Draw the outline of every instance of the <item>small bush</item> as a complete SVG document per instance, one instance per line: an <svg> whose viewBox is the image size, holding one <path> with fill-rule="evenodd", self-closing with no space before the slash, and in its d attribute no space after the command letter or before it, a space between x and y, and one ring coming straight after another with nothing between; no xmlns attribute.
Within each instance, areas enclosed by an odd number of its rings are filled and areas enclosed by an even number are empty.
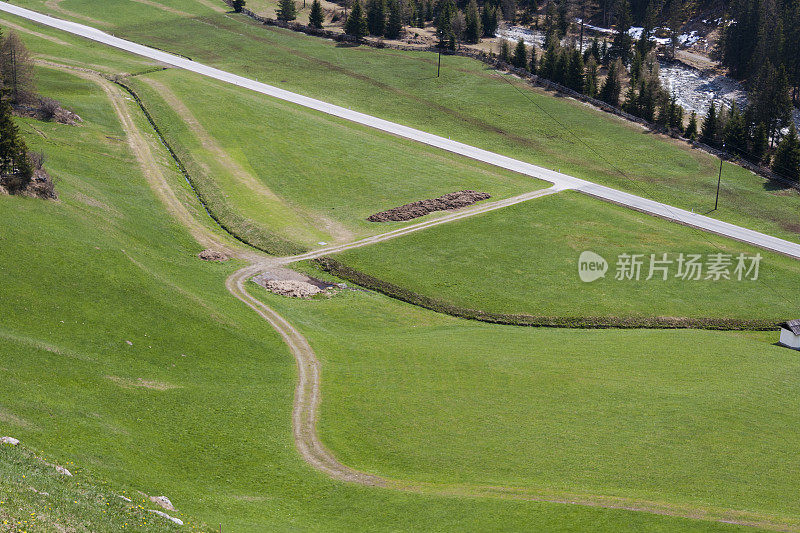
<svg viewBox="0 0 800 533"><path fill-rule="evenodd" d="M51 98L45 98L47 97L41 99L40 104L40 109L44 120L48 121L52 121L56 116L61 108L61 106L59 102Z"/></svg>

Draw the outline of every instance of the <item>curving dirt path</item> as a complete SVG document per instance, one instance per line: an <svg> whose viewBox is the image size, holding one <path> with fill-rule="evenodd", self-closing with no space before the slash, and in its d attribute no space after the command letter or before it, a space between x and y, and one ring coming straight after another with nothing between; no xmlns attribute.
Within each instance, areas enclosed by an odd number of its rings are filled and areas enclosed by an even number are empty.
<svg viewBox="0 0 800 533"><path fill-rule="evenodd" d="M292 414L293 436L298 452L313 467L339 481L412 493L443 496L497 498L616 509L758 527L780 531L800 531L800 523L764 514L709 507L690 506L593 494L582 494L532 488L466 484L440 484L395 480L359 471L339 462L320 440L316 430L321 400L321 365L307 339L281 315L247 292L245 285L250 278L264 269L380 242L417 231L558 192L558 187L536 191L515 197L479 205L365 239L292 257L276 258L259 253L229 247L209 228L199 223L173 192L156 159L146 138L137 127L121 89L101 76L89 70L47 62L39 62L45 66L65 70L99 85L111 102L125 132L130 146L150 186L172 215L185 226L201 245L225 250L251 263L226 278L226 289L255 312L280 334L296 361L298 372Z"/></svg>
<svg viewBox="0 0 800 533"><path fill-rule="evenodd" d="M112 106L125 133L129 147L150 187L172 216L182 225L187 228L195 240L204 247L217 249L246 259L256 260L261 256L252 252L235 250L198 221L178 197L170 186L145 137L137 126L132 115L124 94L120 88L102 76L91 70L37 59L38 65L67 72L98 85L104 92Z"/></svg>

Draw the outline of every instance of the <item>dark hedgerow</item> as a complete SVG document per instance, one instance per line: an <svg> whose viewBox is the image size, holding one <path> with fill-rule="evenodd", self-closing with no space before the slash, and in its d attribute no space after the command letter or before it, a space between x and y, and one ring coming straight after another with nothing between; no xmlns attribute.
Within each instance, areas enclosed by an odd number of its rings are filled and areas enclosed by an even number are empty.
<svg viewBox="0 0 800 533"><path fill-rule="evenodd" d="M493 313L451 305L431 297L421 295L404 288L368 275L345 265L329 256L314 260L316 264L325 271L350 282L399 300L434 311L457 317L491 323L520 326L595 329L619 328L624 329L696 329L742 331L763 331L776 330L777 326L774 322L763 320L751 320L675 317L612 317L555 317L520 314Z"/></svg>

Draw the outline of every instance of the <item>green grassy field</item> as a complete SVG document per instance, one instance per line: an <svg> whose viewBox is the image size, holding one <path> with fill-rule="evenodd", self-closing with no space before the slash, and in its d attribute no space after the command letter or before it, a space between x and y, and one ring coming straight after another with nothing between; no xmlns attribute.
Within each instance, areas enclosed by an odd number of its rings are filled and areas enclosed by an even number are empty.
<svg viewBox="0 0 800 533"><path fill-rule="evenodd" d="M800 304L794 289L800 276L800 264L795 260L659 219L573 192L568 192L546 197L368 247L353 249L334 258L364 273L450 305L489 312L564 317L608 316L615 317L642 317L653 316L785 321ZM701 281L677 279L677 254L701 254L705 263L709 254L730 254L729 279L707 280L708 271L703 269ZM578 275L578 258L585 249L602 255L610 266L605 278L585 284ZM644 254L640 279L615 280L619 254ZM742 282L734 272L739 254L762 255L757 281L743 275ZM668 279L657 269L648 281L651 253L659 259L668 253Z"/></svg>
<svg viewBox="0 0 800 533"><path fill-rule="evenodd" d="M587 531L737 531L738 526L620 510L504 499L414 494L340 484L305 464L293 446L290 419L296 374L293 359L275 331L224 290L224 279L243 263L207 264L195 258L201 248L169 216L145 182L110 105L98 87L64 72L39 68L40 89L74 109L86 122L79 128L21 120L21 127L32 148L45 151L61 197L57 203L1 196L0 264L11 283L0 284L0 434L13 434L57 462L81 464L88 478L170 497L182 513L227 531ZM593 496L615 496L697 509L735 509L796 524L799 520L796 456L800 450L796 420L798 360L793 352L773 346L775 333L544 330L491 326L435 314L368 292L345 292L332 298L299 302L268 295L252 284L250 290L276 308L308 336L324 367L321 437L344 464L406 481L509 485ZM356 234L374 231L362 218L384 202L455 186L461 175L512 193L521 183L481 167L465 168L445 155L427 156L423 149L291 109L298 123L252 138L266 127L246 120L255 112L275 122L282 106L171 71L134 81L150 103L169 117L166 125L198 170L205 166L236 208L288 232L297 222L312 228L325 216ZM530 239L558 221L560 236L549 253L576 279L574 260L584 245L601 244L601 253L632 246L704 246L689 230L568 193L482 217L489 246L523 262ZM255 202L201 141L146 81L159 81L175 93L230 159L285 201ZM176 24L170 45L185 37L185 28L218 24L340 55L352 64L385 61L389 52L343 48L282 32L270 32L209 11L207 19ZM85 13L134 24L142 34L149 23L163 37L177 10L200 9L202 2L172 0L151 19L151 6L113 0ZM471 221L436 229L418 245L429 254L458 254L447 269L475 282L483 256L454 233ZM119 54L64 37L67 46L27 33L37 53L96 64L110 73ZM777 229L796 199L761 192L734 216ZM644 288L627 310L641 313L646 301L677 311L690 309L690 296L668 283L675 303ZM182 200L200 218L204 212L162 148L157 161ZM438 169L433 183L382 168L388 163L406 171L404 157ZM331 166L331 150L354 144L377 153L374 161L343 157ZM311 131L324 144L318 159L303 144L279 140ZM775 312L777 301L744 292L741 297L766 317ZM543 282L553 298L579 298L564 289L556 269ZM792 280L796 266L770 255L771 275ZM330 99L356 98L362 86L339 92L340 75L331 71ZM493 87L498 83L472 63L464 62L462 75ZM662 144L603 118L625 141ZM291 72L291 46L262 63ZM397 71L428 65L424 55L398 55ZM664 180L678 191L687 175L678 163ZM730 291L703 286L708 295L732 306ZM608 290L608 312L623 305L620 291ZM274 164L273 153L287 158L292 181ZM119 64L133 73L150 67L134 58ZM501 302L502 306L528 305L530 292ZM64 0L62 9L87 10L86 0ZM415 241L404 239L374 248L403 250ZM150 132L135 103L127 102L141 130ZM575 104L537 95L549 105L581 110ZM663 143L664 149L701 165L694 155ZM408 121L423 120L426 109L406 109ZM232 41L220 40L218 61L233 61L224 53ZM743 191L756 192L758 181L743 178ZM501 132L485 133L487 141L506 143ZM384 63L378 75L400 80ZM471 114L500 110L473 104ZM412 283L425 262L418 261L408 280ZM380 180L363 179L369 171L382 171ZM400 113L405 98L385 112ZM521 281L538 281L522 268ZM0 494L13 484L0 480ZM305 239L321 237L304 229Z"/></svg>
<svg viewBox="0 0 800 533"><path fill-rule="evenodd" d="M286 88L485 148L702 213L713 208L718 160L566 98L556 98L496 73L479 62L459 57L446 57L443 77L435 78L436 57L432 54L344 46L284 30L261 26L241 16L221 14L194 0L163 0L160 4L181 12L177 13L128 0L106 0L101 8L89 0L65 0L58 5L71 12L108 22L118 35L187 55L195 59ZM734 165L726 165L720 209L713 216L791 240L799 240L796 214L800 206L800 194L770 189L761 179ZM20 4L67 17L39 0L23 0Z"/></svg>
<svg viewBox="0 0 800 533"><path fill-rule="evenodd" d="M347 292L330 299L298 302L275 296L252 284L250 291L281 312L307 335L323 364L326 387L320 426L322 439L344 463L379 475L425 482L526 486L588 494L606 494L655 501L741 509L797 518L798 510L795 456L800 450L793 408L797 401L799 360L794 352L773 345L776 333L727 333L703 331L591 330L562 330L495 326L430 315L372 293Z"/></svg>
<svg viewBox="0 0 800 533"><path fill-rule="evenodd" d="M80 128L25 120L20 123L31 148L44 150L61 196L58 203L0 196L0 213L4 221L0 259L7 283L0 285L0 312L4 317L0 331L0 433L14 435L58 464L81 464L81 474L134 490L167 495L183 514L228 531L289 531L417 530L436 531L559 530L734 531L734 526L622 511L521 501L429 496L363 488L333 482L302 462L292 443L290 416L295 377L294 362L279 338L263 321L225 291L223 280L238 264L204 264L194 257L201 248L169 217L141 176L112 110L99 88L68 73L39 69L42 94L57 97L85 119ZM187 203L193 198L163 149L158 157L173 186ZM405 307L420 322L441 323L442 317ZM333 388L324 396L333 406L339 393ZM2 483L2 491L13 490L17 481ZM137 123L142 130L147 123L138 115Z"/></svg>
<svg viewBox="0 0 800 533"><path fill-rule="evenodd" d="M311 246L320 241L345 241L407 225L402 223L378 225L365 221L371 214L416 200L435 197L458 190L475 189L488 192L498 199L545 187L547 183L450 154L266 97L262 95L178 70L167 70L133 78L127 82L136 90L193 176L216 184L220 191L216 198L238 214L296 242ZM176 105L183 110L176 114Z"/></svg>

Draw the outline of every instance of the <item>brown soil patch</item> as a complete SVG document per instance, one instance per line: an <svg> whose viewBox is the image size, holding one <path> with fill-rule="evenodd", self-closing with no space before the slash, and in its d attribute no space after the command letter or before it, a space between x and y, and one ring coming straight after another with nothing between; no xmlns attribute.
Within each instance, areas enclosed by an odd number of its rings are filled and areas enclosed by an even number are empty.
<svg viewBox="0 0 800 533"><path fill-rule="evenodd" d="M459 209L474 204L479 201L485 200L491 198L490 194L469 190L465 190L447 194L435 199L431 199L413 202L402 206L394 208L372 215L366 219L372 222L403 221L410 220L424 216L435 211L442 211Z"/></svg>
<svg viewBox="0 0 800 533"><path fill-rule="evenodd" d="M800 234L800 223L782 222L780 225L784 230L795 233Z"/></svg>
<svg viewBox="0 0 800 533"><path fill-rule="evenodd" d="M199 253L198 256L201 260L217 262L228 261L230 258L226 253L219 251L211 249L206 249Z"/></svg>

